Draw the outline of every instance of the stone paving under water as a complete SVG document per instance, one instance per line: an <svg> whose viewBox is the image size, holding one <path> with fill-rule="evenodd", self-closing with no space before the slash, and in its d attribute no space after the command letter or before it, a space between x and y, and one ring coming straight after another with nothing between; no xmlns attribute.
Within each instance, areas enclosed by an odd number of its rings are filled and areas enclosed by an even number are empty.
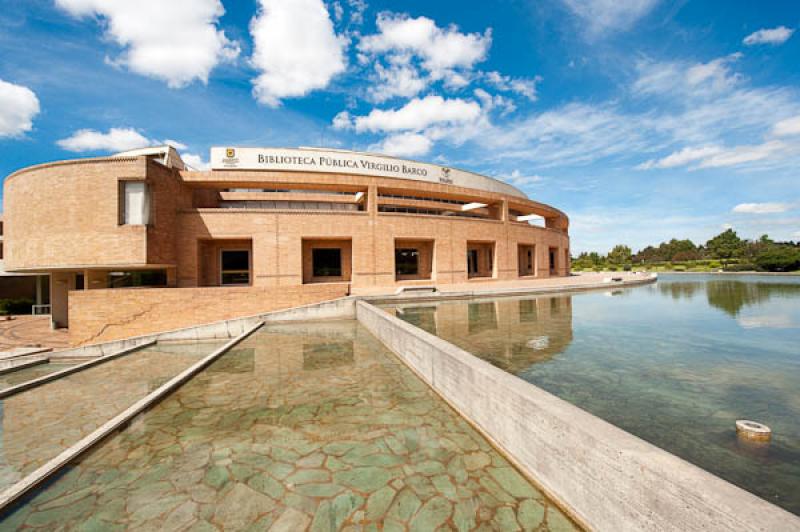
<svg viewBox="0 0 800 532"><path fill-rule="evenodd" d="M245 530L574 530L574 525L475 431L369 333L354 321L269 326L254 334L174 393L20 504L0 524L2 528L42 528L50 530Z"/></svg>
<svg viewBox="0 0 800 532"><path fill-rule="evenodd" d="M171 378L220 346L222 342L156 345L145 348L0 400L0 489L5 489L62 452Z"/></svg>
<svg viewBox="0 0 800 532"><path fill-rule="evenodd" d="M39 378L43 376L63 370L76 365L75 363L43 363L17 370L0 375L0 391L17 385L26 382Z"/></svg>

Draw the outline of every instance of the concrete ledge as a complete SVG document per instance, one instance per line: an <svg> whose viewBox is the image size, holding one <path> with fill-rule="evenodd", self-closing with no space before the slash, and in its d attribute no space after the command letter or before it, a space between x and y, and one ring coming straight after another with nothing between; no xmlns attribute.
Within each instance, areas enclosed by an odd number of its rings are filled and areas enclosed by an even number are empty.
<svg viewBox="0 0 800 532"><path fill-rule="evenodd" d="M397 295L369 295L355 296L362 300L377 304L386 303L395 303L469 299L488 297L492 298L556 293L572 293L593 290L636 286L653 283L658 280L658 275L654 273L635 278L631 278L618 282L604 282L532 287L501 287L485 289L454 291L440 291L433 293L422 293L418 294L404 293Z"/></svg>
<svg viewBox="0 0 800 532"><path fill-rule="evenodd" d="M0 494L0 514L4 513L11 505L40 484L116 431L121 427L171 393L251 334L264 324L260 322L245 331L241 334L188 368L132 405L96 430L7 489Z"/></svg>
<svg viewBox="0 0 800 532"><path fill-rule="evenodd" d="M46 347L19 347L6 351L0 352L0 360L12 359L18 357L39 354L47 352L52 351L52 348Z"/></svg>
<svg viewBox="0 0 800 532"><path fill-rule="evenodd" d="M0 400L5 398L32 388L37 387L63 377L95 366L131 353L139 349L155 344L156 340L153 340L137 344L117 352L93 359L87 362L56 372L1 390L0 391Z"/></svg>
<svg viewBox="0 0 800 532"><path fill-rule="evenodd" d="M32 355L28 356L19 356L12 359L0 360L0 375L23 369L43 363L47 363L49 359L46 355Z"/></svg>
<svg viewBox="0 0 800 532"><path fill-rule="evenodd" d="M463 416L470 421L582 524L591 529L620 531L657 530L800 530L800 518L614 426L498 368L443 340L409 324L363 301L358 301L356 311L358 320L395 353Z"/></svg>

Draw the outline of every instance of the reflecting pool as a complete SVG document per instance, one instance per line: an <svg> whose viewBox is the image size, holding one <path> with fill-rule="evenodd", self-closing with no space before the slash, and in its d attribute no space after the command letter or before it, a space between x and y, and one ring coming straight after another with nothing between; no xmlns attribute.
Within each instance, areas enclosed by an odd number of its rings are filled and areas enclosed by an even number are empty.
<svg viewBox="0 0 800 532"><path fill-rule="evenodd" d="M408 305L387 309L402 318L622 428L795 513L800 515L800 277L693 275L662 275L657 284L633 288L548 297L461 301ZM769 425L774 433L769 445L750 445L737 440L734 422L738 419L752 419Z"/></svg>
<svg viewBox="0 0 800 532"><path fill-rule="evenodd" d="M174 393L76 463L17 507L0 526L108 530L123 528L139 530L287 530L435 530L439 529L572 530L573 526L549 501L378 341L353 320L301 324L272 324L253 334Z"/></svg>
<svg viewBox="0 0 800 532"><path fill-rule="evenodd" d="M83 438L201 358L223 344L223 342L194 342L177 344L157 344L71 374L0 400L0 491L16 482Z"/></svg>
<svg viewBox="0 0 800 532"><path fill-rule="evenodd" d="M43 363L39 364L0 375L0 390L2 390L57 372L76 365L76 363L65 363L52 362L48 363Z"/></svg>

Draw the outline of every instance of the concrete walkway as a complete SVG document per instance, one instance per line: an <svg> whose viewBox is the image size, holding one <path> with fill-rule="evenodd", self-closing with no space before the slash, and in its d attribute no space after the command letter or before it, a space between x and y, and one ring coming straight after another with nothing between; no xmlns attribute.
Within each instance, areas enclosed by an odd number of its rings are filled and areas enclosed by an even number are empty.
<svg viewBox="0 0 800 532"><path fill-rule="evenodd" d="M567 277L537 278L507 280L475 279L465 283L445 284L439 284L429 281L420 281L404 286L435 286L440 293L445 294L468 292L501 292L544 289L569 288L592 285L601 284L608 278L621 278L626 282L637 280L644 280L651 274L647 273L621 272L588 272L586 273L576 273ZM353 289L351 293L357 296L370 296L393 295L397 287L365 287ZM609 283L610 287L616 283Z"/></svg>
<svg viewBox="0 0 800 532"><path fill-rule="evenodd" d="M35 316L23 315L21 316L13 316L13 319L0 321L0 351L6 351L16 347L35 346L47 347L55 349L65 348L69 346L67 329L51 330L49 316Z"/></svg>

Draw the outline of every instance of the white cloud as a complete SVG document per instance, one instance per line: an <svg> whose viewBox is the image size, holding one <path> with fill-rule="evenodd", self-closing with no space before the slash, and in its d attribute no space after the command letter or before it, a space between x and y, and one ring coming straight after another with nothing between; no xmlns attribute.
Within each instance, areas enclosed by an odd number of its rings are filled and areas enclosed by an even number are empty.
<svg viewBox="0 0 800 532"><path fill-rule="evenodd" d="M513 185L520 187L528 186L540 183L546 179L545 177L535 174L531 175L527 175L515 169L508 175L500 178Z"/></svg>
<svg viewBox="0 0 800 532"><path fill-rule="evenodd" d="M735 206L731 211L735 213L746 214L768 214L783 213L792 209L791 205L783 203L743 203Z"/></svg>
<svg viewBox="0 0 800 532"><path fill-rule="evenodd" d="M181 159L189 166L196 170L202 171L210 169L210 163L206 160L200 155L192 153L187 153L185 154L181 154Z"/></svg>
<svg viewBox="0 0 800 532"><path fill-rule="evenodd" d="M0 80L0 138L7 137L15 137L31 130L33 118L39 113L40 109L39 101L35 93L27 87Z"/></svg>
<svg viewBox="0 0 800 532"><path fill-rule="evenodd" d="M755 145L742 145L724 148L718 146L686 147L661 159L647 161L637 166L637 169L647 170L655 168L662 169L679 167L697 163L693 169L702 168L711 168L735 166L763 160L784 151L788 147L785 143L778 141L769 141Z"/></svg>
<svg viewBox="0 0 800 532"><path fill-rule="evenodd" d="M760 44L767 44L778 45L784 43L791 37L795 30L782 26L770 29L761 29L751 34L744 38L743 44L750 46Z"/></svg>
<svg viewBox="0 0 800 532"><path fill-rule="evenodd" d="M346 67L345 49L347 45L346 39L336 35L328 12L321 0L260 0L259 12L251 21L250 30L254 43L254 52L250 62L262 73L253 81L253 92L258 101L270 106L278 106L282 99L306 96L310 91L326 88L334 76L345 71Z"/></svg>
<svg viewBox="0 0 800 532"><path fill-rule="evenodd" d="M787 145L779 141L770 141L757 145L742 145L727 149L704 159L699 164L698 168L710 168L734 166L766 159L773 155L786 149Z"/></svg>
<svg viewBox="0 0 800 532"><path fill-rule="evenodd" d="M136 73L166 81L170 88L180 88L196 80L206 82L212 69L220 63L235 59L239 53L239 45L230 41L216 25L224 10L220 0L141 0L134 2L123 0L56 0L56 5L76 17L97 16L105 19L105 31L107 36L126 50L118 57L110 61L114 64L124 66Z"/></svg>
<svg viewBox="0 0 800 532"><path fill-rule="evenodd" d="M484 74L487 82L496 88L503 91L510 91L520 95L532 101L537 100L537 85L542 79L539 75L532 78L514 78L510 76L503 75L495 71Z"/></svg>
<svg viewBox="0 0 800 532"><path fill-rule="evenodd" d="M724 57L713 60L707 63L698 64L690 67L686 72L686 80L689 85L693 87L704 84L717 91L726 89L731 87L741 80L741 75L731 73L729 66L732 62L736 61L742 57L742 53L735 53Z"/></svg>
<svg viewBox="0 0 800 532"><path fill-rule="evenodd" d="M341 111L333 118L332 123L332 127L337 130L347 130L353 128L353 121L351 116L348 111Z"/></svg>
<svg viewBox="0 0 800 532"><path fill-rule="evenodd" d="M176 150L181 151L188 149L188 146L178 141L170 139L165 139L162 143L171 146L176 149Z"/></svg>
<svg viewBox="0 0 800 532"><path fill-rule="evenodd" d="M562 0L565 5L577 16L581 19L590 35L595 36L615 30L627 30L637 21L651 11L659 0Z"/></svg>
<svg viewBox="0 0 800 532"><path fill-rule="evenodd" d="M466 123L477 120L481 115L481 108L478 103L458 98L452 99L446 99L436 95L430 95L422 99L414 98L401 108L387 110L373 109L368 115L355 117L353 122L356 132L367 132L420 131L434 125Z"/></svg>
<svg viewBox="0 0 800 532"><path fill-rule="evenodd" d="M424 135L417 133L408 132L388 136L381 144L379 149L383 153L391 155L403 157L424 155L429 152L432 146L432 141Z"/></svg>
<svg viewBox="0 0 800 532"><path fill-rule="evenodd" d="M705 159L722 152L721 148L714 146L706 146L697 148L688 147L657 160L650 160L637 166L637 169L642 169L644 170L656 168L661 169L677 167L686 165L690 163Z"/></svg>
<svg viewBox="0 0 800 532"><path fill-rule="evenodd" d="M78 152L97 151L116 152L145 147L158 143L145 137L135 129L129 128L112 128L105 133L90 129L83 129L75 131L70 137L56 141L57 145L66 151Z"/></svg>
<svg viewBox="0 0 800 532"><path fill-rule="evenodd" d="M422 92L427 87L427 81L421 78L417 69L406 60L393 60L387 68L379 63L375 63L375 71L379 83L371 85L368 90L371 100L380 103L395 97L410 98Z"/></svg>
<svg viewBox="0 0 800 532"><path fill-rule="evenodd" d="M744 79L740 74L732 72L731 65L742 57L742 53L734 53L705 63L673 62L656 62L648 60L642 60L637 63L637 77L632 86L634 94L641 95L657 95L673 97L678 93L684 96L693 98L715 96L722 92L731 90Z"/></svg>
<svg viewBox="0 0 800 532"><path fill-rule="evenodd" d="M491 30L486 30L484 34L474 33L461 33L455 25L445 28L438 27L434 21L426 17L411 18L407 16L389 13L380 13L376 22L379 33L362 38L358 46L360 51L367 53L384 53L389 52L412 53L422 58L424 67L433 73L437 73L461 67L470 68L478 62L484 60L491 44Z"/></svg>
<svg viewBox="0 0 800 532"><path fill-rule="evenodd" d="M777 136L785 136L800 135L800 115L779 121L773 128L773 134Z"/></svg>

